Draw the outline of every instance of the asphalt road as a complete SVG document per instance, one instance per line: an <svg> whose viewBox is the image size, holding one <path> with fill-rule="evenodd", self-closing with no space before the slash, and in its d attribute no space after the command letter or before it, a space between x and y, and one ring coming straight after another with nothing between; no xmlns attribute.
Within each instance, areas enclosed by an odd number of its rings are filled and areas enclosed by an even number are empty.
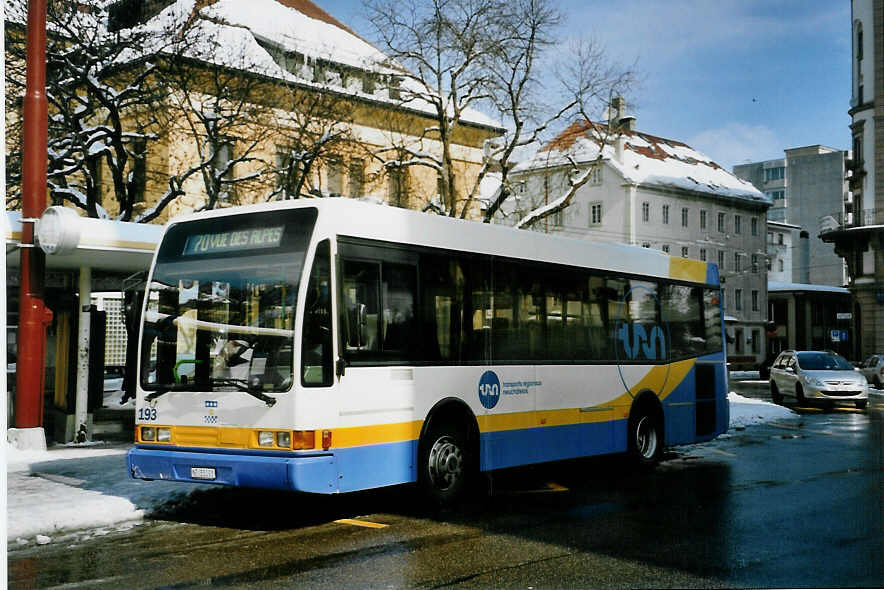
<svg viewBox="0 0 884 590"><path fill-rule="evenodd" d="M867 411L799 409L795 419L734 431L712 443L672 449L655 472L634 474L617 458L594 459L498 473L491 480L492 493L453 513L426 510L413 489L406 487L330 497L218 488L199 493L130 532L12 551L7 555L11 588L82 587L133 588L215 586L273 588L411 588L858 587L884 587L884 421L884 398L875 396ZM733 384L745 396L770 397L762 383Z"/></svg>

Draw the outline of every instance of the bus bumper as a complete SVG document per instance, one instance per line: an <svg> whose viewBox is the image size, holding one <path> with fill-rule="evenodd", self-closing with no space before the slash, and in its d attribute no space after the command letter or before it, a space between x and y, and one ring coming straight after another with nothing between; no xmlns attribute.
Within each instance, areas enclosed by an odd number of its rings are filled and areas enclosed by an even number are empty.
<svg viewBox="0 0 884 590"><path fill-rule="evenodd" d="M302 456L273 456L216 452L200 452L138 447L127 452L127 465L130 476L134 479L176 481L194 483L201 483L330 494L338 492L338 472L333 454L325 454Z"/></svg>

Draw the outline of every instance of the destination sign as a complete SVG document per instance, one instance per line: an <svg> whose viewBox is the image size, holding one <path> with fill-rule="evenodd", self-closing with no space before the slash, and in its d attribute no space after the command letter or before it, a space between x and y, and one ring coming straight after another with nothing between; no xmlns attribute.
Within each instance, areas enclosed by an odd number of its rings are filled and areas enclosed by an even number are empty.
<svg viewBox="0 0 884 590"><path fill-rule="evenodd" d="M188 236L182 255L186 256L262 249L276 247L280 245L283 233L284 226L278 226L265 228L242 230L213 233L199 234Z"/></svg>

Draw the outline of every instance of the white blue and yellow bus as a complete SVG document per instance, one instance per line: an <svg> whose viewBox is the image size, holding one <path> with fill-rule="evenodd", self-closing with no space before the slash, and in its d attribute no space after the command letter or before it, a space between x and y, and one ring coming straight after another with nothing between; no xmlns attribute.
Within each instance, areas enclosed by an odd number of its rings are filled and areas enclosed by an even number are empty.
<svg viewBox="0 0 884 590"><path fill-rule="evenodd" d="M478 472L608 453L627 453L639 463L657 463L664 446L710 440L727 429L728 411L720 286L717 266L632 246L575 240L340 199L311 199L208 212L174 220L167 226L151 270L145 300L139 357L135 445L127 457L131 477L335 493L418 481L437 502L454 500Z"/></svg>

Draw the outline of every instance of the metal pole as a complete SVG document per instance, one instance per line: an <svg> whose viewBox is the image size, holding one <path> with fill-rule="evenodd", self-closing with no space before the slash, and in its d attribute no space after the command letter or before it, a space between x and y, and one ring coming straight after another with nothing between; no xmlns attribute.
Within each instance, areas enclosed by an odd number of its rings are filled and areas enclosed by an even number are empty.
<svg viewBox="0 0 884 590"><path fill-rule="evenodd" d="M48 127L46 85L46 0L28 0L26 72L26 90L23 102L23 151L21 267L16 399L15 404L15 425L21 429L38 428L42 431L46 337L45 328L51 320L51 312L44 305L44 286L45 254L34 246L34 222L46 208Z"/></svg>
<svg viewBox="0 0 884 590"><path fill-rule="evenodd" d="M79 273L79 327L75 409L75 416L76 432L74 436L75 442L82 442L91 441L91 433L88 428L87 419L89 375L90 339L90 315L89 311L91 303L91 269L87 267L81 267Z"/></svg>

